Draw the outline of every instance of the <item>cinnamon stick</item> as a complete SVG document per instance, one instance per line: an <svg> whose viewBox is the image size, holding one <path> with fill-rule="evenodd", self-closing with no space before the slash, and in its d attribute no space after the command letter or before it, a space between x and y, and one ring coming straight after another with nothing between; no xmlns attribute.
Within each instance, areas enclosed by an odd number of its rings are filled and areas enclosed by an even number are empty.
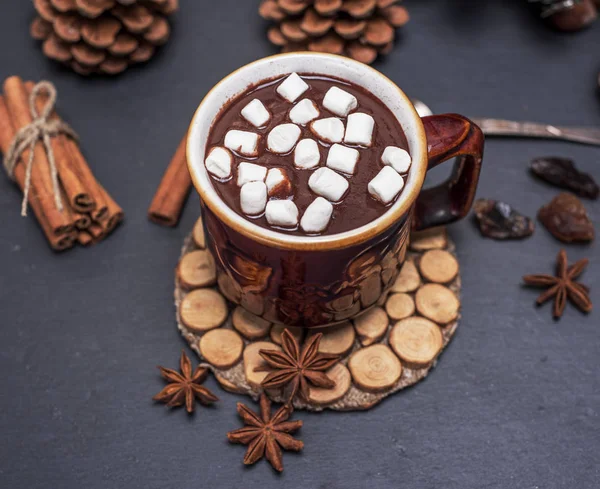
<svg viewBox="0 0 600 489"><path fill-rule="evenodd" d="M77 240L80 245L85 246L90 246L88 245L94 244L94 240L92 236L86 231L81 231L78 235Z"/></svg>
<svg viewBox="0 0 600 489"><path fill-rule="evenodd" d="M98 184L98 189L100 192L100 194L106 204L107 208L106 219L100 221L106 233L110 233L122 222L124 218L124 214L123 210L114 200L102 186L103 185Z"/></svg>
<svg viewBox="0 0 600 489"><path fill-rule="evenodd" d="M149 219L157 224L172 227L177 225L184 205L190 190L192 182L188 171L186 154L187 134L182 140L166 171L156 192L148 211Z"/></svg>
<svg viewBox="0 0 600 489"><path fill-rule="evenodd" d="M74 229L66 213L59 210L56 205L50 169L46 152L39 142L34 149L34 161L31 173L31 188L40 202L50 228L57 235L68 234ZM19 77L10 77L4 83L4 98L14 132L28 125L32 122L27 91L23 82ZM29 149L23 152L20 162L16 165L14 175L17 180L25 181L25 166L23 162L29 158Z"/></svg>
<svg viewBox="0 0 600 489"><path fill-rule="evenodd" d="M51 138L51 144L54 155L56 165L68 202L75 211L80 212L88 212L93 211L96 207L96 203L81 178L78 171L74 168L74 162L68 147L68 137L61 134L60 136ZM42 112L47 103L47 97L41 96L36 98L36 106L38 113ZM32 93L35 83L30 80L24 83L29 97ZM59 118L54 110L49 119L59 120Z"/></svg>
<svg viewBox="0 0 600 489"><path fill-rule="evenodd" d="M28 203L45 235L47 240L52 248L58 251L61 251L72 247L74 243L73 236L65 233L57 234L48 217L48 209L43 204L44 200L39 197L38 190L38 186L34 186L32 181L28 199ZM10 115L3 96L0 95L0 147L5 155L6 154L16 133L15 129L10 118ZM24 191L25 181L25 171L22 159L15 168L14 174L15 180L22 192ZM50 199L49 210L53 213L55 209L54 199ZM67 229L72 228L72 224L68 222ZM63 219L67 219L66 215L63 215Z"/></svg>

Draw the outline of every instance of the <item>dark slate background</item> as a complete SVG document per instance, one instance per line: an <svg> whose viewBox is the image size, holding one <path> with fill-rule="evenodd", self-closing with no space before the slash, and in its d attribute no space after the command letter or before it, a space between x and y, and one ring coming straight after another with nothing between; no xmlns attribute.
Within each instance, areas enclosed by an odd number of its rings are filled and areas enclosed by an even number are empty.
<svg viewBox="0 0 600 489"><path fill-rule="evenodd" d="M20 195L6 177L0 183L0 488L162 488L188 487L389 488L595 488L600 486L600 328L597 311L587 317L570 307L561 322L552 322L550 307L533 308L536 291L520 287L522 274L550 272L560 246L542 227L526 242L498 242L482 239L470 219L450 228L458 247L463 279L463 319L457 335L426 382L390 398L367 413L296 413L306 423L299 436L307 445L302 455L286 454L284 475L278 477L265 462L247 470L242 464L244 448L227 444L225 433L240 426L234 404L250 400L222 392L211 378L207 383L223 399L214 409L200 409L193 417L152 403L151 398L163 385L154 365L176 366L183 341L174 325L173 274L182 241L198 215L198 199L193 195L177 230L160 228L146 221L146 209L163 172L201 98L220 78L242 65L273 52L264 35L264 24L256 14L256 1L222 0L183 0L172 40L150 64L114 79L85 79L48 62L27 33L33 10L29 1L4 2L0 10L0 79L16 73L28 79L51 79L60 91L60 113L80 132L85 153L98 177L127 212L127 221L109 240L91 249L78 249L59 255L50 252L34 220L19 218ZM550 31L528 11L524 1L407 1L412 17L395 50L375 66L393 79L410 95L427 101L435 111L600 126L600 101L593 87L600 67L600 24L582 34L566 35ZM599 149L565 143L489 140L478 196L504 199L531 216L558 191L529 177L526 168L531 157L549 154L573 157L582 169L600 179ZM571 261L587 256L593 260L582 281L592 288L592 299L600 305L600 256L597 245L567 247ZM585 201L589 213L598 220L600 203Z"/></svg>

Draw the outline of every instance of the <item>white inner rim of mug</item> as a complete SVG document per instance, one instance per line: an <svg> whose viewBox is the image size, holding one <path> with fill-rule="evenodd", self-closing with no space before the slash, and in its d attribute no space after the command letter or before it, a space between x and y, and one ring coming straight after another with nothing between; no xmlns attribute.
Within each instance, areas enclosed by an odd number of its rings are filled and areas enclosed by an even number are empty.
<svg viewBox="0 0 600 489"><path fill-rule="evenodd" d="M406 95L389 79L371 67L350 59L333 55L313 53L291 53L261 59L243 67L227 76L210 91L201 103L192 121L189 134L187 151L190 169L197 184L202 187L205 202L210 199L231 220L251 234L292 245L296 243L331 243L356 237L379 225L390 214L402 207L408 210L407 201L416 198L414 189L422 187L427 161L426 140L422 123L412 104ZM412 165L399 198L381 216L365 225L343 233L320 236L299 236L271 230L261 227L232 210L219 196L204 165L207 140L213 123L224 105L234 98L240 95L249 87L264 81L293 72L337 77L362 87L370 92L389 108L400 124L405 134L412 159Z"/></svg>

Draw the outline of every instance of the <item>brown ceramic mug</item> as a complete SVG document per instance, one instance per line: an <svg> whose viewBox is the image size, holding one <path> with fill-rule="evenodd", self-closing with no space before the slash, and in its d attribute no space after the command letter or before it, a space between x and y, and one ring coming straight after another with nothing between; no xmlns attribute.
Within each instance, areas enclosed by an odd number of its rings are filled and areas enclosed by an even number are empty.
<svg viewBox="0 0 600 489"><path fill-rule="evenodd" d="M481 168L484 140L481 130L465 117L455 114L437 115L421 119L407 96L388 78L364 64L334 55L310 53L291 53L262 59L241 68L219 82L202 101L190 126L187 151L190 173L200 196L207 243L216 260L219 286L229 300L272 322L293 326L317 327L350 319L376 303L392 284L404 259L411 229L420 230L453 222L465 216L472 205ZM262 228L240 216L226 205L215 191L204 165L206 143L212 123L227 102L254 84L292 72L315 73L344 79L373 93L393 112L404 130L413 163L403 191L397 200L382 216L366 225L344 233L315 237L290 235ZM426 172L441 163L456 157L451 177L438 187L422 190Z"/></svg>

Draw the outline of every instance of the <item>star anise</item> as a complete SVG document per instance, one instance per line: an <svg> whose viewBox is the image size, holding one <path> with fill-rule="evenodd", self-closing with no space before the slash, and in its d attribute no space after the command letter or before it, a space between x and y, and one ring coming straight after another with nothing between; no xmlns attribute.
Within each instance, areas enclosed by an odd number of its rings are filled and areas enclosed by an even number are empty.
<svg viewBox="0 0 600 489"><path fill-rule="evenodd" d="M267 375L261 384L263 388L268 389L291 385L290 395L287 402L291 403L297 393L307 402L309 395L309 383L317 387L329 389L335 387L335 382L328 377L324 372L333 366L339 359L338 355L319 353L318 349L322 337L322 333L312 336L305 344L301 352L298 342L286 328L281 337L283 352L272 350L260 350L259 353L268 365L254 369L258 371L268 371L275 370Z"/></svg>
<svg viewBox="0 0 600 489"><path fill-rule="evenodd" d="M271 418L271 403L263 392L260 398L260 416L242 403L237 403L237 412L247 426L227 433L228 440L233 443L249 445L244 460L244 464L249 465L253 464L265 456L276 471L283 472L282 449L297 452L303 449L303 442L295 439L290 434L298 430L303 424L301 420L287 421L293 411L292 407L284 404Z"/></svg>
<svg viewBox="0 0 600 489"><path fill-rule="evenodd" d="M198 366L192 375L191 361L182 349L180 361L180 368L181 374L173 370L159 366L160 373L169 383L162 391L153 397L153 400L160 402L165 403L170 407L176 407L185 404L188 414L194 411L196 397L202 405L208 405L219 400L209 389L201 385L208 375L208 369L202 368Z"/></svg>
<svg viewBox="0 0 600 489"><path fill-rule="evenodd" d="M537 298L537 304L540 305L554 297L554 303L553 314L555 318L560 318L564 311L568 299L579 309L583 312L587 313L592 310L592 303L589 296L589 290L586 286L575 281L575 280L583 271L589 262L586 258L578 261L569 267L568 264L566 251L562 249L557 256L557 267L556 276L550 275L527 275L522 278L526 285L541 287L548 287L548 289Z"/></svg>

